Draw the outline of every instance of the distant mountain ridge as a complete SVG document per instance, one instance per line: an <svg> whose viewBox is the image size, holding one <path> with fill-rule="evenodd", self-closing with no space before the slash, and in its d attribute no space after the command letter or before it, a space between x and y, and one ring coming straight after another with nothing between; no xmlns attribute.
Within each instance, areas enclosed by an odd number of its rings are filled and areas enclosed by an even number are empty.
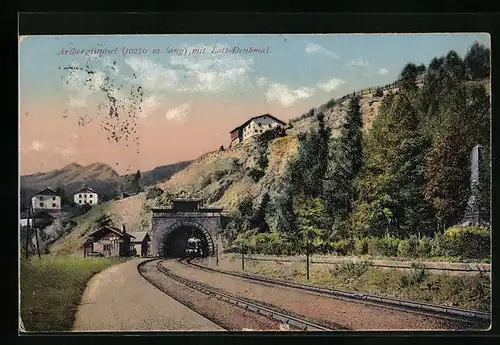
<svg viewBox="0 0 500 345"><path fill-rule="evenodd" d="M93 188L105 199L111 199L117 196L121 191L126 190L127 185L134 174L120 175L109 165L101 163L95 163L85 166L80 165L76 163L72 163L62 168L43 173L37 173L21 176L21 202L25 203L29 200L29 196L42 189L49 187L53 189L62 188L68 196L86 186ZM191 163L191 161L185 161L154 168L150 171L145 172L141 172L141 185L146 186L154 184L168 179L177 172L183 169Z"/></svg>

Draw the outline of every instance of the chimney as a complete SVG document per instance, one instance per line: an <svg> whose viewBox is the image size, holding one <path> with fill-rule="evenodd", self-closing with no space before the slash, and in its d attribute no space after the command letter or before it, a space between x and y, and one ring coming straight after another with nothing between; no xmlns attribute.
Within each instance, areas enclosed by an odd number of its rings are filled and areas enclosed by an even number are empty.
<svg viewBox="0 0 500 345"><path fill-rule="evenodd" d="M126 233L125 224L122 224L122 232L125 233Z"/></svg>

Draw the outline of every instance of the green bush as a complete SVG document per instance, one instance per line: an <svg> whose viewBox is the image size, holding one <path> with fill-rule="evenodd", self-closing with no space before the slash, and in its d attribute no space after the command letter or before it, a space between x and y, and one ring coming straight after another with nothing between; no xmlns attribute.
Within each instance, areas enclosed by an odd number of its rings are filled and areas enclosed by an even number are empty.
<svg viewBox="0 0 500 345"><path fill-rule="evenodd" d="M230 251L236 253L241 253L242 247L245 254L283 255L295 255L293 246L290 242L285 240L280 233L266 233L254 234L250 231L248 232L239 234L233 242L232 242Z"/></svg>
<svg viewBox="0 0 500 345"><path fill-rule="evenodd" d="M155 187L148 188L146 191L146 198L147 200L156 198L162 195L163 191L163 190L155 186Z"/></svg>
<svg viewBox="0 0 500 345"><path fill-rule="evenodd" d="M398 256L404 257L411 258L417 257L417 250L419 242L417 238L413 236L408 239L402 240L401 240L398 245Z"/></svg>
<svg viewBox="0 0 500 345"><path fill-rule="evenodd" d="M354 250L356 255L364 255L368 253L368 242L366 238L361 238L356 240L354 246Z"/></svg>
<svg viewBox="0 0 500 345"><path fill-rule="evenodd" d="M432 243L433 241L428 237L423 237L419 242L417 249L417 256L420 257L425 258L429 258L431 254L432 248Z"/></svg>
<svg viewBox="0 0 500 345"><path fill-rule="evenodd" d="M396 257L398 254L398 246L400 241L396 238L391 237L387 236L383 238L375 238L373 237L368 239L368 254L375 256Z"/></svg>
<svg viewBox="0 0 500 345"><path fill-rule="evenodd" d="M346 239L344 240L337 241L335 242L331 242L330 246L331 248L336 254L341 256L345 256L354 251L354 243L351 241Z"/></svg>
<svg viewBox="0 0 500 345"><path fill-rule="evenodd" d="M450 228L444 233L442 246L445 252L448 256L459 256L463 259L476 259L485 258L490 256L490 232L487 227L475 226L466 227L456 226L451 228Z"/></svg>
<svg viewBox="0 0 500 345"><path fill-rule="evenodd" d="M387 237L382 238L380 242L381 251L381 255L389 257L396 257L398 253L398 248L400 240L389 236L385 236Z"/></svg>
<svg viewBox="0 0 500 345"><path fill-rule="evenodd" d="M430 258L431 257L439 257L446 256L442 243L443 242L442 235L438 233L437 232L431 242Z"/></svg>
<svg viewBox="0 0 500 345"><path fill-rule="evenodd" d="M248 175L256 182L260 180L264 175L265 174L264 171L258 168L253 168L249 171Z"/></svg>
<svg viewBox="0 0 500 345"><path fill-rule="evenodd" d="M380 255L380 239L375 237L371 237L367 239L367 253L370 255L375 256Z"/></svg>
<svg viewBox="0 0 500 345"><path fill-rule="evenodd" d="M335 265L330 268L330 273L335 277L340 276L344 276L348 278L358 278L364 275L372 265L372 262L368 261L357 262L349 262Z"/></svg>

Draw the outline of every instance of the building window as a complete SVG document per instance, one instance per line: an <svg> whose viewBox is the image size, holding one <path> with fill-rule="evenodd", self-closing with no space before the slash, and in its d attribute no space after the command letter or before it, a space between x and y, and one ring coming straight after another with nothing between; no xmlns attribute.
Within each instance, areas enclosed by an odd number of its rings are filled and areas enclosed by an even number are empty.
<svg viewBox="0 0 500 345"><path fill-rule="evenodd" d="M271 128L273 126L270 124L268 124L268 128Z"/></svg>
<svg viewBox="0 0 500 345"><path fill-rule="evenodd" d="M84 194L84 198L87 198L87 194Z"/></svg>
<svg viewBox="0 0 500 345"><path fill-rule="evenodd" d="M54 202L52 205L53 208L56 208L56 204Z"/></svg>
<svg viewBox="0 0 500 345"><path fill-rule="evenodd" d="M92 200L91 201L90 199L89 204L92 204Z"/></svg>
<svg viewBox="0 0 500 345"><path fill-rule="evenodd" d="M56 199L56 197L53 197L54 202Z"/></svg>
<svg viewBox="0 0 500 345"><path fill-rule="evenodd" d="M83 195L79 194L79 198L82 198L82 196Z"/></svg>
<svg viewBox="0 0 500 345"><path fill-rule="evenodd" d="M44 205L41 201L39 204L40 207L43 207Z"/></svg>
<svg viewBox="0 0 500 345"><path fill-rule="evenodd" d="M260 127L263 125L259 122L258 125Z"/></svg>
<svg viewBox="0 0 500 345"><path fill-rule="evenodd" d="M89 198L92 199L93 195L89 195Z"/></svg>
<svg viewBox="0 0 500 345"><path fill-rule="evenodd" d="M82 200L79 200L79 204L83 203L82 202Z"/></svg>

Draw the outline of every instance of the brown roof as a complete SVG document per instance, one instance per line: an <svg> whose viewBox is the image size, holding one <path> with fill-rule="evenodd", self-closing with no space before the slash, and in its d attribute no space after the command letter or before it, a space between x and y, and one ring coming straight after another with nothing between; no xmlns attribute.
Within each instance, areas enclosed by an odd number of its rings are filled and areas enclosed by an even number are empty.
<svg viewBox="0 0 500 345"><path fill-rule="evenodd" d="M91 188L89 187L84 187L80 189L73 194L75 194L83 192L89 192L98 194L97 193L97 192Z"/></svg>
<svg viewBox="0 0 500 345"><path fill-rule="evenodd" d="M47 195L56 196L58 195L55 191L50 188L46 188L42 190L35 194L36 195Z"/></svg>
<svg viewBox="0 0 500 345"><path fill-rule="evenodd" d="M104 231L111 232L115 234L120 237L128 237L130 238L135 237L127 233L125 233L120 230L120 229L110 226L104 226L102 227L88 235L87 237L91 237L100 232Z"/></svg>
<svg viewBox="0 0 500 345"><path fill-rule="evenodd" d="M134 243L139 243L143 242L145 238L149 238L149 234L146 232L131 232L130 234L134 239L130 241Z"/></svg>
<svg viewBox="0 0 500 345"><path fill-rule="evenodd" d="M266 116L270 117L276 121L282 124L282 125L286 125L286 123L273 116L269 114L264 114L262 115L254 116L241 125L237 127L230 131L230 133L234 132L234 131L246 126L249 123L253 120L263 117L267 117Z"/></svg>

